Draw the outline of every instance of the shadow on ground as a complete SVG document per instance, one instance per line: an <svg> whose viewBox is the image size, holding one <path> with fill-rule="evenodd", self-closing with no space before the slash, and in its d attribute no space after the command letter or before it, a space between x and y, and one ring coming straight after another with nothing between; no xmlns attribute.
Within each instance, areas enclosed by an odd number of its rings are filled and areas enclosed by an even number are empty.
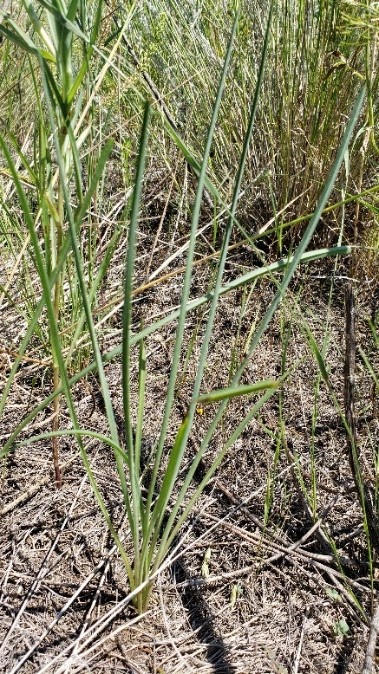
<svg viewBox="0 0 379 674"><path fill-rule="evenodd" d="M235 674L237 670L230 661L230 655L221 635L217 631L215 625L214 617L202 593L202 589L191 584L192 577L183 560L178 560L173 567L173 574L177 584L186 583L186 586L180 589L180 595L183 605L187 612L189 622L192 628L196 633L197 639L206 646L206 657L212 668L213 674Z"/></svg>

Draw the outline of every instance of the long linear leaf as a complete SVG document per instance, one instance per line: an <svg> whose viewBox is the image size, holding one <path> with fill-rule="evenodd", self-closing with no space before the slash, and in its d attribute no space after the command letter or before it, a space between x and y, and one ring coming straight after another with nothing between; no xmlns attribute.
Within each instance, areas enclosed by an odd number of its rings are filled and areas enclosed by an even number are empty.
<svg viewBox="0 0 379 674"><path fill-rule="evenodd" d="M213 107L212 116L207 135L201 169L192 213L190 239L188 248L186 268L183 280L181 302L176 333L174 352L171 367L171 372L166 397L165 407L157 449L149 487L146 509L150 511L152 501L166 437L175 394L176 381L179 365L184 332L188 301L189 297L197 229L203 197L207 167L214 133L231 58L233 45L238 23L238 12L235 17L219 83L215 102ZM155 512L151 524L152 530L155 525L154 521L159 515Z"/></svg>
<svg viewBox="0 0 379 674"><path fill-rule="evenodd" d="M132 297L134 268L136 255L137 231L143 181L146 155L150 114L150 105L146 103L141 133L136 175L134 186L128 240L124 286L123 330L122 339L122 384L124 421L125 429L125 439L129 460L129 471L132 493L133 524L135 567L139 566L139 522L141 518L140 507L141 494L134 452L134 446L132 420L132 394L131 387L132 383L131 362L132 312Z"/></svg>
<svg viewBox="0 0 379 674"><path fill-rule="evenodd" d="M277 388L280 384L280 382L273 380L263 380L253 384L234 387L229 387L217 390L201 395L196 399L196 403L207 404L212 404L224 400L251 394L261 390Z"/></svg>

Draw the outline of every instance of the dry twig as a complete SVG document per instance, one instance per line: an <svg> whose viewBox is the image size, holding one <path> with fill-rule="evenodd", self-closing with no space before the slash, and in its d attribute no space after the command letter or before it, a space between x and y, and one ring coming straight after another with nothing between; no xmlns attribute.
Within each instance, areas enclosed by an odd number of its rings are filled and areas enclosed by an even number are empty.
<svg viewBox="0 0 379 674"><path fill-rule="evenodd" d="M368 643L367 645L365 659L362 674L371 674L373 668L374 662L375 652L379 628L379 602L374 613L371 621L370 628Z"/></svg>

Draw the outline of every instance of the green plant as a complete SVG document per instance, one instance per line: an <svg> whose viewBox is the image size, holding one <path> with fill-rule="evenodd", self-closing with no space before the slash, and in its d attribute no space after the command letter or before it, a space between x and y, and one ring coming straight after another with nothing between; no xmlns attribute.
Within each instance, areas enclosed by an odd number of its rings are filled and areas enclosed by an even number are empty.
<svg viewBox="0 0 379 674"><path fill-rule="evenodd" d="M72 424L71 430L58 429L20 442L27 445L38 439L75 435L94 494L125 565L137 609L142 612L148 603L153 585L151 579L165 558L182 525L227 452L265 403L286 380L287 371L278 379L242 385L241 381L250 360L282 299L299 264L308 260L350 252L346 246L305 253L332 190L362 107L365 93L363 88L357 99L337 155L313 215L294 255L249 272L222 287L222 281L255 120L268 50L272 15L270 11L256 85L234 185L233 194L212 290L196 300L190 300L190 289L199 221L205 185L209 189L218 207L226 208L206 173L238 23L236 15L221 75L201 162L196 167L198 177L179 310L132 335L133 283L145 161L147 152L150 106L145 107L131 209L125 270L122 344L107 355L101 352L92 310L93 288L88 289L82 251L79 244L80 228L112 147L109 142L103 149L87 193L81 194L80 145L74 132L70 98L63 102L49 64L51 58L44 48L32 52L39 61L42 87L58 170L58 212L62 215L58 225L59 245L53 265L48 264L35 230L35 220L11 153L5 139L0 136L0 145L6 159L18 194L43 292L43 296L31 320L19 351L22 358L43 309L46 305L54 364L59 374L52 394L22 420L3 448L1 457L14 449L23 429L45 407L64 393ZM204 373L220 296L261 276L268 276L278 271L284 272L276 293L249 342L245 356L234 372L227 388L202 393ZM175 345L160 432L154 448L154 461L145 494L142 486L141 444L143 435L147 362L144 343L145 337L173 320L177 320ZM75 277L92 346L95 362L70 379L58 329L59 311L50 291L62 286L61 276L70 249L74 260ZM84 442L86 437L94 437L113 449L123 500L129 523L133 553L133 559L127 552L112 521L92 471ZM186 319L188 312L206 304L209 309L189 405L181 422L176 426L173 417L181 359L186 333ZM105 405L109 436L84 429L78 419L71 387L91 370L96 369ZM212 460L199 484L193 488L193 477L219 427L231 397L254 394L265 391L253 404ZM198 405L219 405L197 452L183 474L183 460ZM121 353L124 437L119 437L104 364ZM92 52L92 43L75 21L78 3L71 3L69 12L54 4L53 17L64 30L71 31L71 37L66 36L65 44L77 36ZM131 371L133 347L139 343L139 382L134 429ZM19 32L8 18L5 33L30 52L30 41ZM170 130L178 146L195 165L193 158L178 134ZM77 207L71 207L70 177L76 185ZM82 75L78 75L74 86L66 72L61 74L71 82L69 92L78 92ZM19 361L15 362L2 401L4 405ZM65 133L54 130L56 117L61 120ZM43 28L31 12L31 17L42 35Z"/></svg>

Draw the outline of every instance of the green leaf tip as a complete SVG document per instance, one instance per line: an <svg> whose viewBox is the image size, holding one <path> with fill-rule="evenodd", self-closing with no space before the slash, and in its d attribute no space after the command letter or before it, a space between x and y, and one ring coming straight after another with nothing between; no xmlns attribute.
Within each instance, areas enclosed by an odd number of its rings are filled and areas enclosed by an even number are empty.
<svg viewBox="0 0 379 674"><path fill-rule="evenodd" d="M281 382L274 380L263 380L252 384L235 387L231 387L215 390L203 395L199 396L196 401L197 403L210 404L227 399L249 394L268 389L273 389L279 387Z"/></svg>

